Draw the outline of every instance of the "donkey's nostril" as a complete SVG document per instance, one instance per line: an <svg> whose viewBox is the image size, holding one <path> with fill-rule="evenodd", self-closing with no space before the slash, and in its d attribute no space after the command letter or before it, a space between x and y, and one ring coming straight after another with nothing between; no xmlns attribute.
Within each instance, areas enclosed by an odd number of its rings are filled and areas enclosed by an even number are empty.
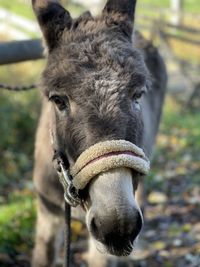
<svg viewBox="0 0 200 267"><path fill-rule="evenodd" d="M107 226L107 222L106 222L100 217L95 213L96 214L93 214L90 220L90 222L89 226L90 232L94 238L101 242L104 242L105 240L105 235L107 232L107 230L110 231L106 228L109 228L110 224L109 222Z"/></svg>
<svg viewBox="0 0 200 267"><path fill-rule="evenodd" d="M137 215L135 221L134 227L131 235L131 241L133 244L133 242L139 234L142 228L143 223L141 215L137 210Z"/></svg>
<svg viewBox="0 0 200 267"><path fill-rule="evenodd" d="M91 220L90 225L90 230L93 236L98 239L99 238L99 234L98 227L95 217L94 216Z"/></svg>

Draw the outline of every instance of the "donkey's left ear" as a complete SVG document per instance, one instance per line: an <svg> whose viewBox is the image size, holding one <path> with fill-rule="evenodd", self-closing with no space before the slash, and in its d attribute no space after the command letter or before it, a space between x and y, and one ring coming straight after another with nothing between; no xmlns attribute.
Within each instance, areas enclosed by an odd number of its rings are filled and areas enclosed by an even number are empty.
<svg viewBox="0 0 200 267"><path fill-rule="evenodd" d="M134 20L135 10L136 4L136 0L108 0L106 5L103 11L103 13L112 14L114 13L118 13L126 16L126 17L132 21Z"/></svg>
<svg viewBox="0 0 200 267"><path fill-rule="evenodd" d="M32 0L32 5L42 31L49 50L52 50L58 44L59 40L62 35L63 31L67 28L69 29L71 26L72 20L70 15L68 11L64 9L65 8L61 5L59 0Z"/></svg>

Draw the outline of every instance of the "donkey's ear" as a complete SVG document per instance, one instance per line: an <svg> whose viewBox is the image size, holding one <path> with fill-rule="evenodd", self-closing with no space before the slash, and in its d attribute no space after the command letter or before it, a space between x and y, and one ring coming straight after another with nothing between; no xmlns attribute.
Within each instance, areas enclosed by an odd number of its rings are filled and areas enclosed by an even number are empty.
<svg viewBox="0 0 200 267"><path fill-rule="evenodd" d="M68 30L71 26L72 20L70 15L68 11L66 11L62 5L61 5L59 0L32 0L32 5L42 31L48 47L50 51L51 50L57 45L62 34L64 30L64 29L68 28Z"/></svg>
<svg viewBox="0 0 200 267"><path fill-rule="evenodd" d="M108 0L106 5L103 11L103 13L108 13L106 14L113 13L119 13L128 17L128 19L133 20L134 20L135 10L136 4L136 0Z"/></svg>

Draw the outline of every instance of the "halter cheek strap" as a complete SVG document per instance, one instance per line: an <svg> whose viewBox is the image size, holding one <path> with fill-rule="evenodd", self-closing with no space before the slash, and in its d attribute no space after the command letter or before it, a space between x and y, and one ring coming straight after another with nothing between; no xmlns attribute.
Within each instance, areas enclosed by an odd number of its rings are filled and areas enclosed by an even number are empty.
<svg viewBox="0 0 200 267"><path fill-rule="evenodd" d="M90 182L94 177L103 172L105 172L115 168L123 167L130 168L134 170L143 175L145 175L149 172L150 168L150 163L145 154L143 150L135 145L128 141L122 140L112 140L98 143L92 146L86 150L81 154L77 160L74 165L70 170L66 170L63 164L60 162L61 170L59 177L61 182L64 188L65 194L65 199L67 203L74 207L80 204L81 201L78 195L78 191L84 189Z"/></svg>

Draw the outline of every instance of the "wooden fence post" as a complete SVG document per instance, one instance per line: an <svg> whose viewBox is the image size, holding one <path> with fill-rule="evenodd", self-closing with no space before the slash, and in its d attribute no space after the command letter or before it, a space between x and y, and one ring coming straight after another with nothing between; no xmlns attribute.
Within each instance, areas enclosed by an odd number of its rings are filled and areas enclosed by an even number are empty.
<svg viewBox="0 0 200 267"><path fill-rule="evenodd" d="M183 16L183 8L184 0L171 0L171 7L172 13L171 20L172 24L176 25L177 26L181 24Z"/></svg>

